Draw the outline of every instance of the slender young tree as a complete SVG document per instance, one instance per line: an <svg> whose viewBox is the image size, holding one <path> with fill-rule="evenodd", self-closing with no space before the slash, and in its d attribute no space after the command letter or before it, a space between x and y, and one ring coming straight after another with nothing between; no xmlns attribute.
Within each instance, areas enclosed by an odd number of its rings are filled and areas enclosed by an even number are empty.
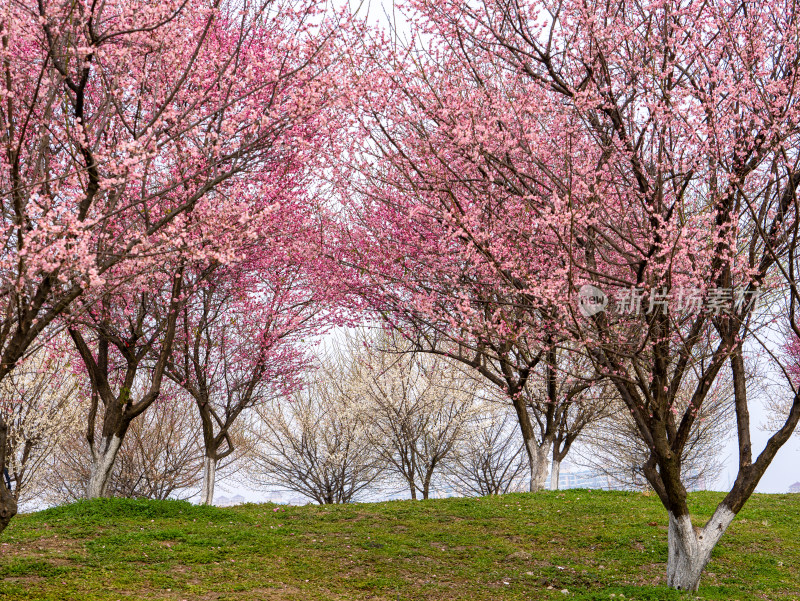
<svg viewBox="0 0 800 601"><path fill-rule="evenodd" d="M177 340L167 367L167 375L189 393L194 400L200 417L205 452L200 503L213 504L214 487L218 462L232 455L235 449L232 431L243 412L292 391L306 362L301 346L304 337L320 333L321 320L317 319L321 306L318 296L298 268L271 266L267 269L251 272L240 270L218 270L211 282L204 285L182 309Z"/></svg>

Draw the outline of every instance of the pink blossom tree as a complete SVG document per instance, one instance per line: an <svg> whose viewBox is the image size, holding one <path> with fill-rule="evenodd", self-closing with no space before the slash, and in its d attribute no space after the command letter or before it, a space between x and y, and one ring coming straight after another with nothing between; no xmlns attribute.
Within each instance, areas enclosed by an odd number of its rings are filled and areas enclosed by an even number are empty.
<svg viewBox="0 0 800 601"><path fill-rule="evenodd" d="M147 410L159 397L161 385L174 340L179 309L182 304L183 264L173 273L166 273L158 282L148 281L147 292L121 294L118 288L115 296L105 295L98 299L90 298L92 306L83 311L80 323L70 322L68 330L84 368L91 399L86 434L93 463L85 497L91 499L103 496L117 456L132 421ZM97 417L101 418L100 440L95 439ZM136 283L141 284L142 277Z"/></svg>
<svg viewBox="0 0 800 601"><path fill-rule="evenodd" d="M323 325L321 295L304 276L301 266L259 265L257 271L229 270L225 273L216 273L213 281L203 285L181 311L177 340L167 367L167 375L189 393L195 402L200 418L205 455L200 503L213 504L214 487L218 463L235 452L232 430L243 413L274 398L289 394L299 385L299 374L308 362L304 350L305 338L321 334Z"/></svg>
<svg viewBox="0 0 800 601"><path fill-rule="evenodd" d="M327 48L333 26L312 0L168 1L38 2L12 5L0 18L3 56L0 113L0 179L4 191L0 283L4 310L0 324L0 379L10 372L38 336L81 295L93 288L115 285L177 253L207 260L209 240L245 237L250 223L269 212L271 191L283 189L283 167L292 169L319 127L320 110L329 100L335 64ZM16 512L12 498L0 486L0 530ZM0 417L0 443L5 442L7 427ZM4 463L5 445L0 444L0 463Z"/></svg>
<svg viewBox="0 0 800 601"><path fill-rule="evenodd" d="M474 316L486 312L486 328L511 340L522 331L539 345L550 336L557 346L580 354L621 396L649 453L642 470L667 511L669 522L667 585L695 591L713 549L800 420L800 397L793 391L789 410L760 453L753 457L746 364L748 349L759 340L758 327L774 319L774 302L757 303L757 296L773 293L796 221L799 119L796 91L800 35L793 7L774 3L745 3L723 0L701 3L658 2L644 5L619 2L466 2L421 0L408 2L420 43L402 51L365 46L374 57L368 84L358 91L367 159L354 170L367 178L349 177L359 187L357 215L363 232L350 263L355 265L414 312L443 320L475 337ZM723 368L732 372L740 467L731 489L702 528L693 526L681 472L683 452L704 402ZM494 305L459 290L461 282L476 283L505 301ZM678 393L687 380L693 381L688 403L681 405ZM370 215L388 225L382 231L369 225ZM448 316L437 309L447 297L453 310Z"/></svg>
<svg viewBox="0 0 800 601"><path fill-rule="evenodd" d="M397 330L419 351L447 356L473 369L505 394L516 413L527 459L530 492L545 488L551 455L557 468L584 427L603 416L598 404L579 401L597 380L591 361L575 359L561 348L571 343L561 324L558 302L507 283L506 275L474 245L475 231L461 231L453 224L447 200L486 199L492 204L496 183L471 167L452 138L457 124L448 122L440 132L437 121L447 114L436 98L452 73L447 65L427 64L418 81L408 75L405 62L378 48L366 47L373 55L372 63L363 64L362 86L353 91L354 128L351 145L340 159L334 180L346 204L344 241L338 241L332 253L338 260L339 280L361 309L378 313L388 326ZM493 245L507 235L506 218L490 213L499 207L477 208L468 218L480 231L477 236ZM558 255L537 249L531 256L542 257L542 261L524 260L528 279L545 281L557 272ZM459 100L466 109L481 99L472 97ZM518 246L524 239L510 242Z"/></svg>

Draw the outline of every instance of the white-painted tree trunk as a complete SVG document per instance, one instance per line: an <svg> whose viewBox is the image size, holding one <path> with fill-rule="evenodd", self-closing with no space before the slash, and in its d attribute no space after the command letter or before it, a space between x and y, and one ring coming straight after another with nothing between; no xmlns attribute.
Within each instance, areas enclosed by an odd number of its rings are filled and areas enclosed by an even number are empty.
<svg viewBox="0 0 800 601"><path fill-rule="evenodd" d="M547 466L551 445L547 444L542 446L538 445L534 439L526 441L529 461L530 481L529 489L531 493L543 490L547 481L548 471Z"/></svg>
<svg viewBox="0 0 800 601"><path fill-rule="evenodd" d="M694 528L688 515L676 517L670 512L669 517L668 546L667 585L673 589L688 591L697 591L702 573L709 561L713 549L735 516L733 512L724 505L720 505L704 528Z"/></svg>
<svg viewBox="0 0 800 601"><path fill-rule="evenodd" d="M560 466L560 461L554 460L552 462L550 480L550 490L559 490Z"/></svg>
<svg viewBox="0 0 800 601"><path fill-rule="evenodd" d="M213 505L217 460L205 456L203 466L203 475L200 499L200 503L204 505Z"/></svg>
<svg viewBox="0 0 800 601"><path fill-rule="evenodd" d="M123 440L115 434L110 437L103 440L99 450L93 452L92 462L89 482L87 487L86 498L91 499L99 498L105 495L109 477L119 450Z"/></svg>

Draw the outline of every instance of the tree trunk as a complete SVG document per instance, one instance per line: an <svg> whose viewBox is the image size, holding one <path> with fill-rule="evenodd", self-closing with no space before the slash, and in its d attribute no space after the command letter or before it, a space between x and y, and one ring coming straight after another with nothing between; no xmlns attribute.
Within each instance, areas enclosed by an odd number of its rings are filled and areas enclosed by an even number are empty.
<svg viewBox="0 0 800 601"><path fill-rule="evenodd" d="M546 464L549 457L549 450L552 444L552 438L538 445L531 420L528 412L528 408L519 389L514 387L509 380L509 388L508 392L513 406L517 415L518 421L529 463L529 492L537 492L544 488L547 476L547 469Z"/></svg>
<svg viewBox="0 0 800 601"><path fill-rule="evenodd" d="M101 450L93 451L93 455L89 482L87 487L86 498L91 499L103 497L106 493L107 484L117 456L122 443L122 439L118 434L114 434L109 437L104 438L102 441Z"/></svg>
<svg viewBox="0 0 800 601"><path fill-rule="evenodd" d="M542 444L538 449L538 454L537 465L538 469L537 478L537 485L536 490L539 491L544 490L546 486L548 475L548 469L551 445L551 443Z"/></svg>
<svg viewBox="0 0 800 601"><path fill-rule="evenodd" d="M559 490L560 466L561 461L553 459L552 463L550 479L550 490Z"/></svg>
<svg viewBox="0 0 800 601"><path fill-rule="evenodd" d="M724 505L720 505L704 528L694 528L688 515L676 516L670 511L669 516L668 545L667 585L672 588L685 591L697 591L702 573L710 559L713 549L735 516L733 512Z"/></svg>
<svg viewBox="0 0 800 601"><path fill-rule="evenodd" d="M529 462L529 472L530 476L529 489L530 492L537 492L544 489L547 477L547 460L549 456L550 443L545 443L539 446L535 439L526 439L525 444Z"/></svg>
<svg viewBox="0 0 800 601"><path fill-rule="evenodd" d="M0 533L3 532L17 512L17 504L14 495L7 487L4 477L0 477ZM8 431L8 427L0 412L0 471L4 470L6 466L7 437Z"/></svg>
<svg viewBox="0 0 800 601"><path fill-rule="evenodd" d="M434 467L432 465L426 474L423 484L423 500L429 499L430 493L430 488L432 477Z"/></svg>
<svg viewBox="0 0 800 601"><path fill-rule="evenodd" d="M7 527L11 520L17 514L17 504L14 495L6 486L4 478L0 483L0 534Z"/></svg>
<svg viewBox="0 0 800 601"><path fill-rule="evenodd" d="M217 463L217 459L207 456L204 458L203 469L203 476L200 499L200 504L205 505L213 505L215 482Z"/></svg>

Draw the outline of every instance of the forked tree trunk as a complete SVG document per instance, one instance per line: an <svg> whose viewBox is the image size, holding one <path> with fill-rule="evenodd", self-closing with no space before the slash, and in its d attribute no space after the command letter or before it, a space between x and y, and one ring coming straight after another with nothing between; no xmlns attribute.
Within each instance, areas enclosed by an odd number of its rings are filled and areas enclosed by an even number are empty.
<svg viewBox="0 0 800 601"><path fill-rule="evenodd" d="M92 462L89 482L87 487L86 498L91 499L99 498L105 496L108 483L115 461L122 443L122 439L118 434L114 434L108 437L104 437L101 442L100 448L92 451Z"/></svg>
<svg viewBox="0 0 800 601"><path fill-rule="evenodd" d="M200 499L200 504L205 505L213 505L216 473L218 459L207 456L204 457L203 470L203 475Z"/></svg>
<svg viewBox="0 0 800 601"><path fill-rule="evenodd" d="M547 462L549 457L550 443L545 443L539 446L535 439L526 439L525 444L529 462L529 474L530 478L529 487L529 492L538 492L545 488L548 473L547 466Z"/></svg>
<svg viewBox="0 0 800 601"><path fill-rule="evenodd" d="M552 463L550 479L550 490L559 490L560 466L561 461L553 459Z"/></svg>
<svg viewBox="0 0 800 601"><path fill-rule="evenodd" d="M702 573L709 561L713 549L735 516L733 512L724 505L720 505L704 528L694 528L688 515L676 516L669 512L668 546L667 585L673 589L697 592Z"/></svg>

